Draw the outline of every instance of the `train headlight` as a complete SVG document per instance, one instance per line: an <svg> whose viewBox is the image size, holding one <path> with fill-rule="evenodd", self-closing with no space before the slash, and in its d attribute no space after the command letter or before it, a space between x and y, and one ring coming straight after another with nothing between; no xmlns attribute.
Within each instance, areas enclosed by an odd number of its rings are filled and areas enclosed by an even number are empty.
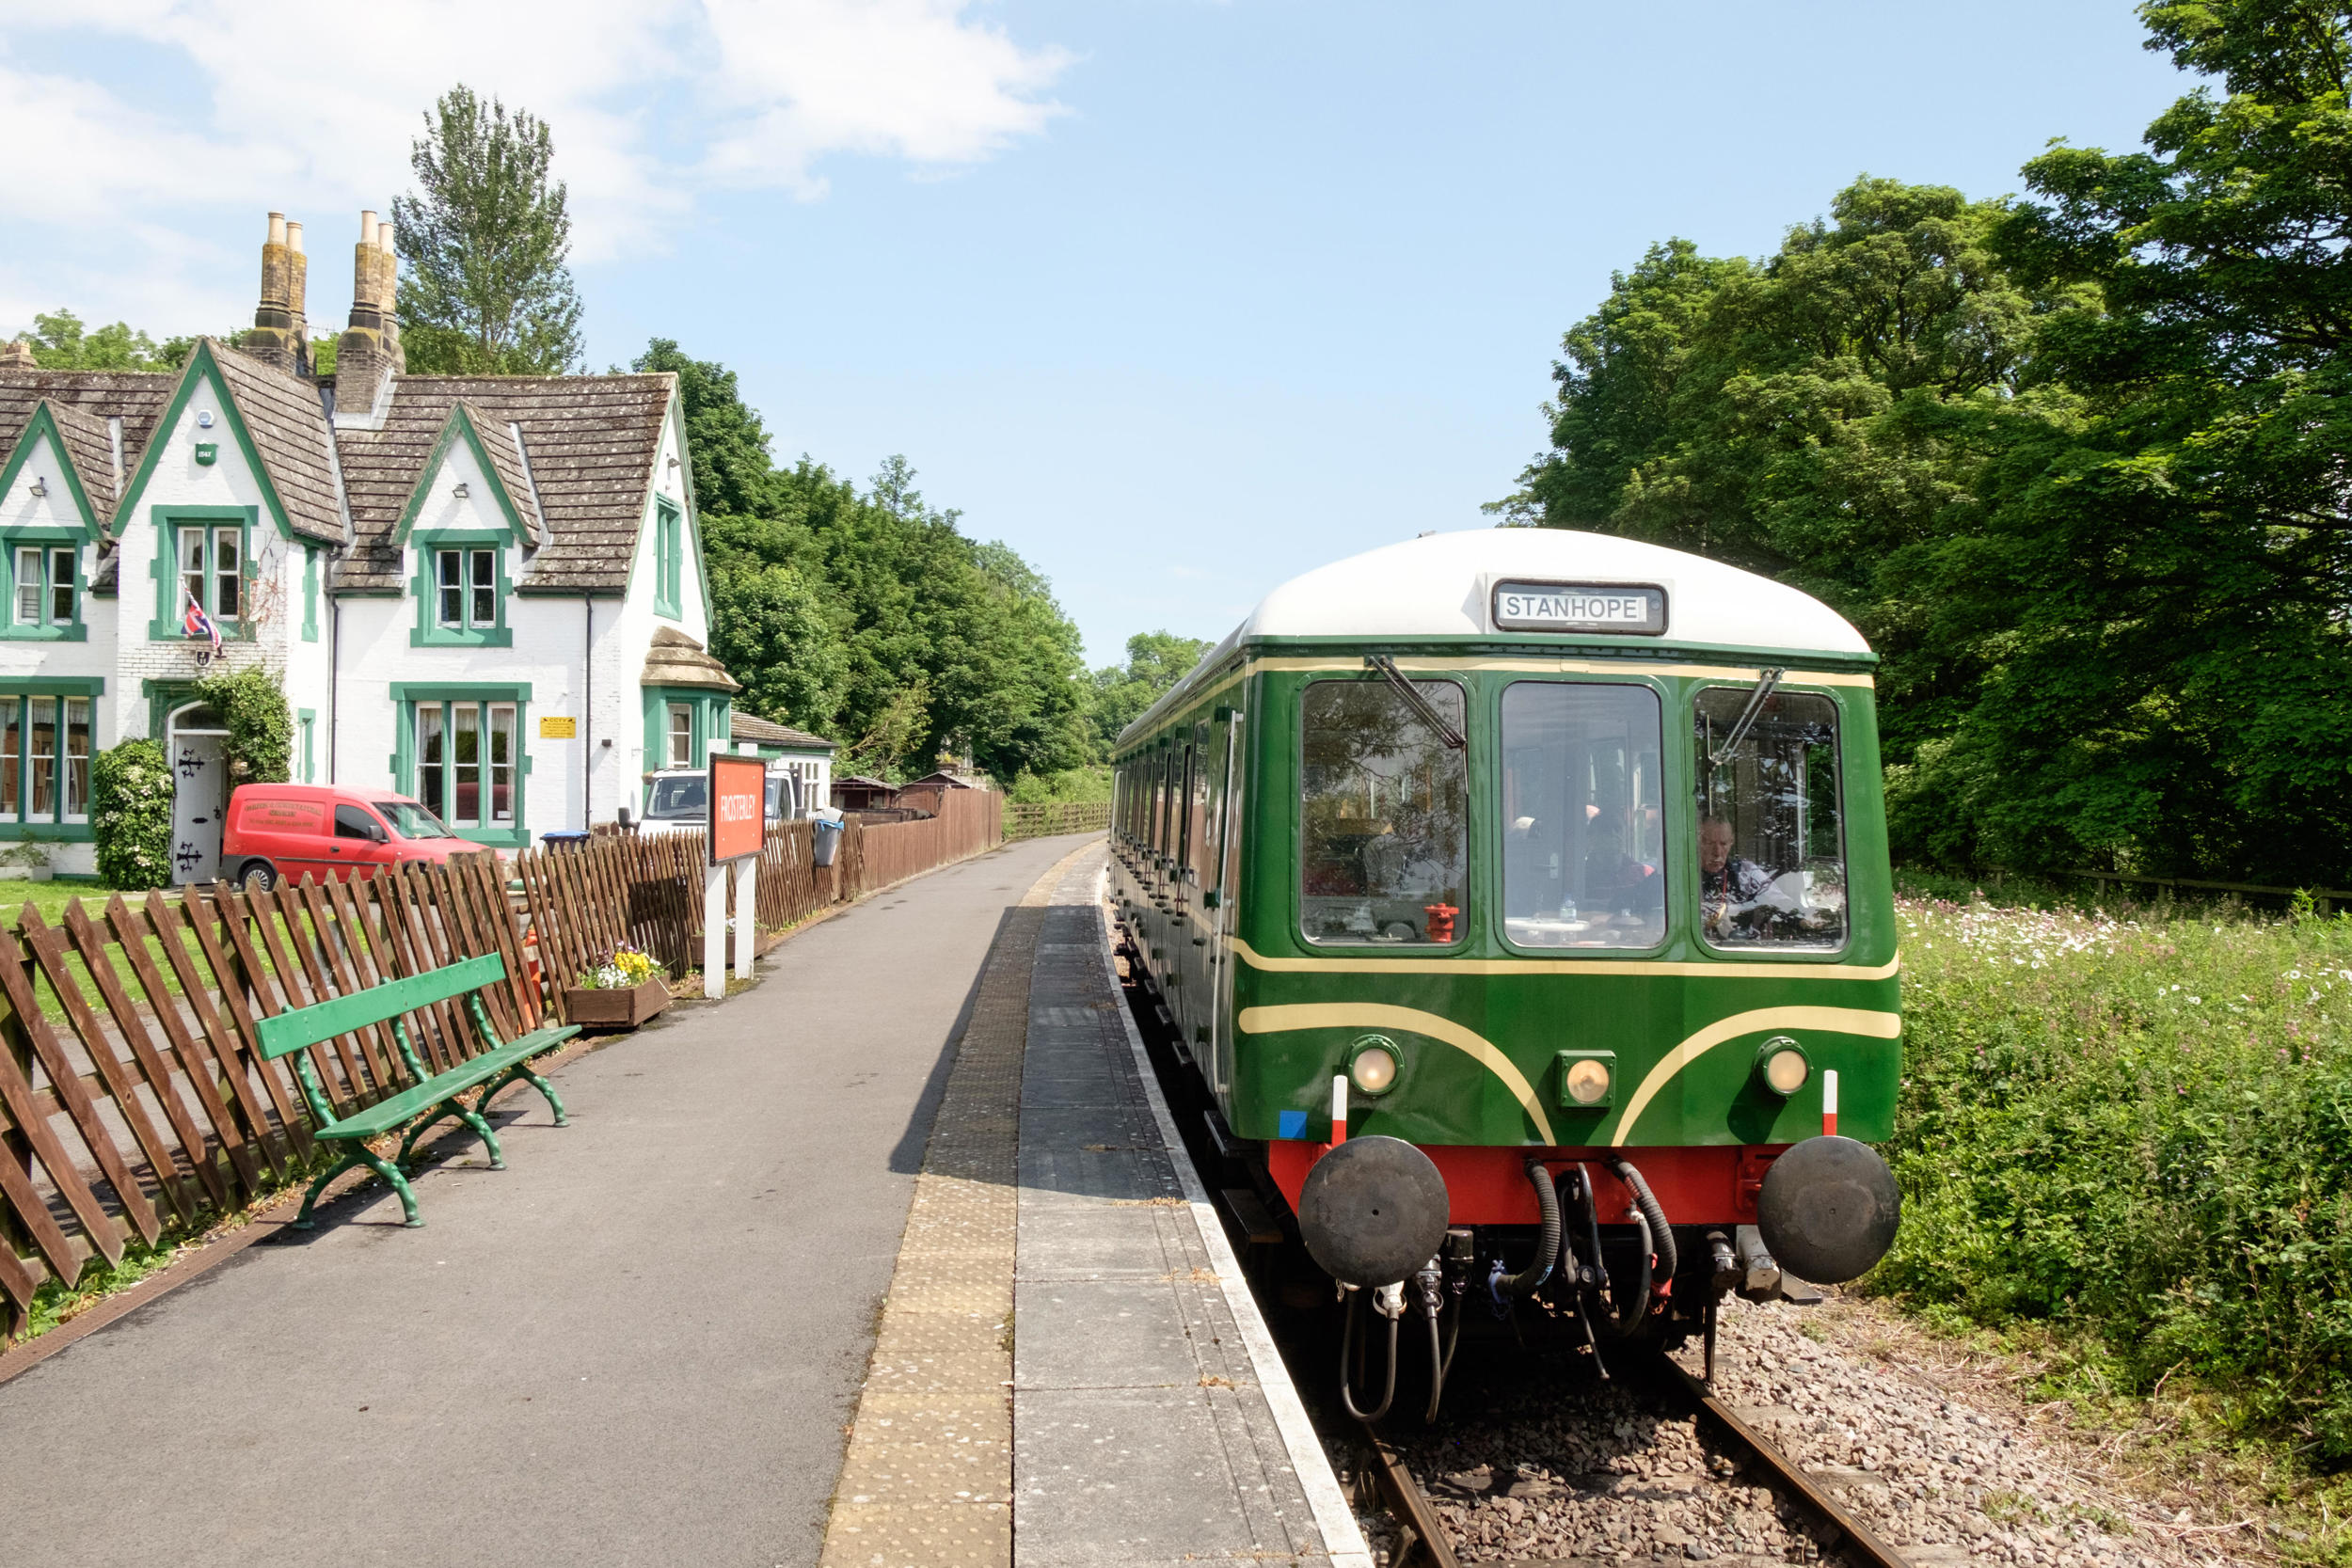
<svg viewBox="0 0 2352 1568"><path fill-rule="evenodd" d="M1395 1085L1399 1069L1399 1055L1394 1042L1383 1037L1374 1036L1357 1041L1348 1065L1349 1079L1357 1089L1368 1095L1383 1095Z"/></svg>
<svg viewBox="0 0 2352 1568"><path fill-rule="evenodd" d="M1804 1087L1810 1078L1810 1062L1802 1047L1792 1038L1781 1035L1766 1040L1758 1049L1754 1070L1755 1079L1764 1091L1786 1100Z"/></svg>
<svg viewBox="0 0 2352 1568"><path fill-rule="evenodd" d="M1613 1093L1614 1053L1600 1051L1560 1053L1558 1092L1561 1107L1570 1110L1590 1110L1607 1106Z"/></svg>

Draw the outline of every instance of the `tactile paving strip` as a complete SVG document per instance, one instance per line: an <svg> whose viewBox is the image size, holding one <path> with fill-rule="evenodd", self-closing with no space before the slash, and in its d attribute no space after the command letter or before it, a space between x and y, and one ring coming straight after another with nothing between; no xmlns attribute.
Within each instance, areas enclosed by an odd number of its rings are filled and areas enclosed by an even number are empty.
<svg viewBox="0 0 2352 1568"><path fill-rule="evenodd" d="M991 950L929 1141L827 1526L819 1568L1004 1568L1011 1562L1011 1323L1018 1212L1018 1125L1031 979L1045 907L1071 863L1095 847L1089 845L1048 870L1009 911Z"/></svg>

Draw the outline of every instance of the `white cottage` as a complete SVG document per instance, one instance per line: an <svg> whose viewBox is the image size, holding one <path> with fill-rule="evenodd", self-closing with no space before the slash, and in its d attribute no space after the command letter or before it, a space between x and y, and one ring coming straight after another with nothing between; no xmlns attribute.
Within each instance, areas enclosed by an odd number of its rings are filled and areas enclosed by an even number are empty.
<svg viewBox="0 0 2352 1568"><path fill-rule="evenodd" d="M0 356L0 840L53 841L59 872L93 871L87 774L92 752L140 735L165 740L180 780L176 852L183 881L216 875L225 779L218 718L193 700L193 682L215 663L209 638L187 631L191 604L217 624L227 667L259 664L279 673L295 715L295 779L395 788L421 799L466 838L508 848L641 807L642 774L729 746L735 683L708 654L707 585L675 377L666 374L466 378L407 374L395 324L389 227L367 214L355 253L355 302L331 377L310 374L300 229L272 214L256 328L241 350L204 339L176 374L42 371L19 344Z"/></svg>

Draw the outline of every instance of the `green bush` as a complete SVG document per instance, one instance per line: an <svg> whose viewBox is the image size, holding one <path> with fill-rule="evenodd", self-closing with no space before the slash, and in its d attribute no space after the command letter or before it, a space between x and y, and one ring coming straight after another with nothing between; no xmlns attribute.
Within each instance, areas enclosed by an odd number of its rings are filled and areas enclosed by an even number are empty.
<svg viewBox="0 0 2352 1568"><path fill-rule="evenodd" d="M264 668L248 667L206 676L196 683L195 695L221 715L228 734L223 748L231 784L287 782L290 778L294 725L293 715L278 678Z"/></svg>
<svg viewBox="0 0 2352 1568"><path fill-rule="evenodd" d="M2352 1463L2352 919L2257 920L2232 913L2144 912L2137 917L1911 899L1902 902L1906 1075L1896 1135L1885 1149L1905 1192L1902 1234L1870 1283L1938 1316L1999 1328L2028 1321L2052 1326L2084 1357L2082 1371L2122 1393L2198 1387L2225 1429L2290 1444L2322 1470Z"/></svg>
<svg viewBox="0 0 2352 1568"><path fill-rule="evenodd" d="M1113 793L1112 772L1107 767L1084 767L1041 775L1026 772L1020 773L1005 790L1009 802L1022 804L1073 802L1097 803L1111 800Z"/></svg>
<svg viewBox="0 0 2352 1568"><path fill-rule="evenodd" d="M97 753L91 765L92 823L99 876L109 885L128 892L170 885L174 783L164 746L155 740L136 737Z"/></svg>

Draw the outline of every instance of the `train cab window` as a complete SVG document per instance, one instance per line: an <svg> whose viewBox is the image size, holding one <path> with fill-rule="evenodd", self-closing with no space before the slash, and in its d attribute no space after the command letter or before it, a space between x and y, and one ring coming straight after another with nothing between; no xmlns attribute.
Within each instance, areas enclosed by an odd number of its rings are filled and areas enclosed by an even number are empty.
<svg viewBox="0 0 2352 1568"><path fill-rule="evenodd" d="M1304 938L1315 943L1442 944L1455 941L1465 890L1467 852L1466 752L1446 742L1393 688L1381 681L1316 681L1305 689L1302 717L1301 907ZM1416 681L1413 688L1435 714L1459 735L1464 726L1464 692L1450 681Z"/></svg>
<svg viewBox="0 0 2352 1568"><path fill-rule="evenodd" d="M1662 717L1656 692L1634 685L1518 682L1505 689L1501 710L1504 934L1518 946L1649 948L1663 940L1666 916L1661 768Z"/></svg>
<svg viewBox="0 0 2352 1568"><path fill-rule="evenodd" d="M1832 952L1845 944L1848 929L1835 703L1823 695L1744 688L1711 688L1697 694L1694 715L1697 798L1694 816L1703 936L1715 947Z"/></svg>

